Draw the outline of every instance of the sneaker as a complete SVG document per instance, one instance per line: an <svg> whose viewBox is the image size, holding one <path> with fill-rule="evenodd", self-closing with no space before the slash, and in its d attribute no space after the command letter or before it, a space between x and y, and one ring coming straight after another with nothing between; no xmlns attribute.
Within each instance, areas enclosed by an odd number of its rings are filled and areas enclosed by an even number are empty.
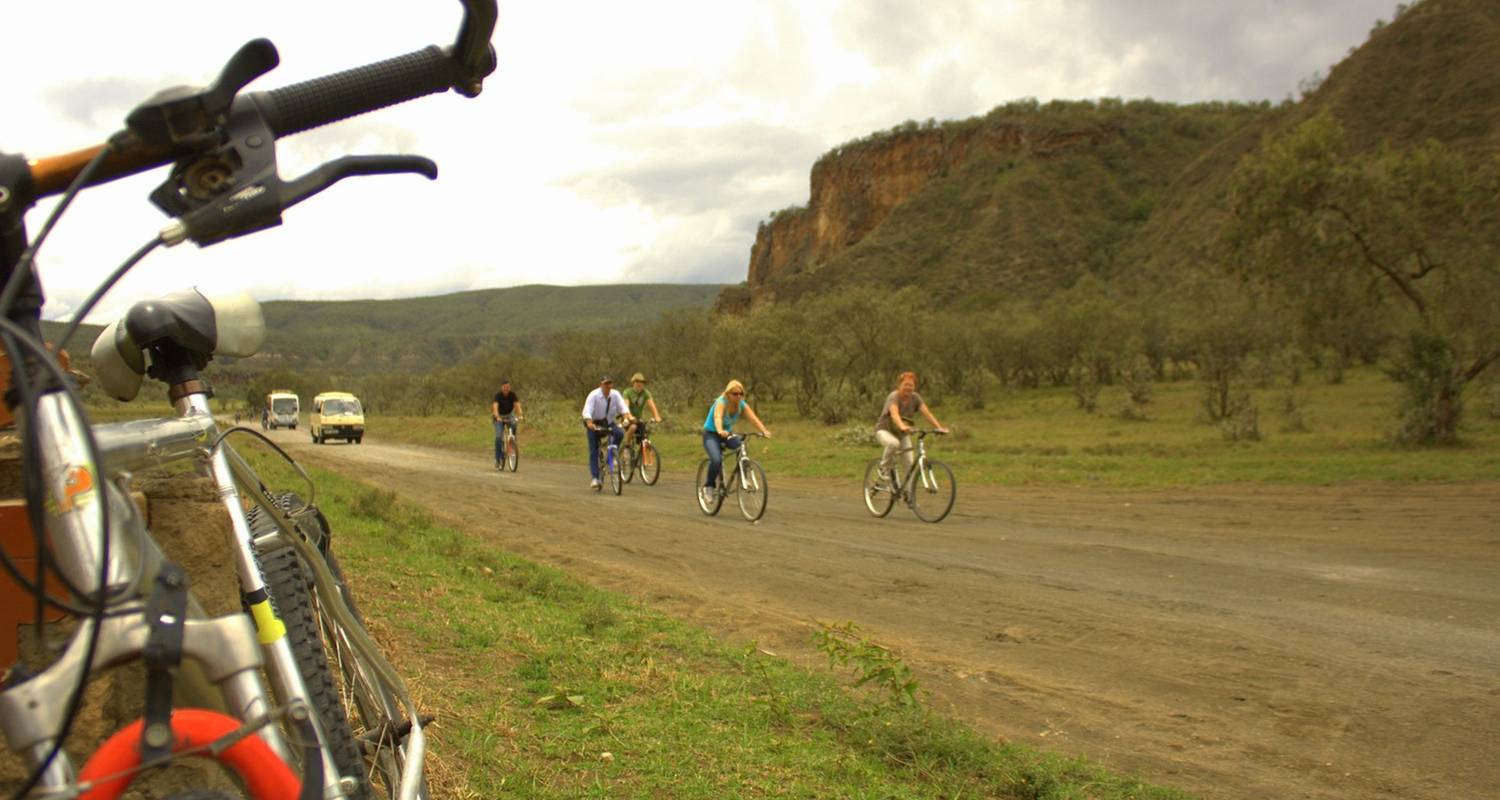
<svg viewBox="0 0 1500 800"><path fill-rule="evenodd" d="M590 487L594 489L600 489L602 485L600 479L594 478L596 479L591 479Z"/></svg>
<svg viewBox="0 0 1500 800"><path fill-rule="evenodd" d="M714 499L714 487L702 486L699 489L700 501L705 506L712 506Z"/></svg>
<svg viewBox="0 0 1500 800"><path fill-rule="evenodd" d="M496 470L498 471L502 469L502 461L496 460L494 465Z"/></svg>

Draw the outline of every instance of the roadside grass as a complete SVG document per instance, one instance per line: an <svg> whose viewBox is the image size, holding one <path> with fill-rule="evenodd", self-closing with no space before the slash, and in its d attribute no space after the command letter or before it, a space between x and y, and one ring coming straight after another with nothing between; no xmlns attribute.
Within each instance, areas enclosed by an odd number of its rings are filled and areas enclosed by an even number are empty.
<svg viewBox="0 0 1500 800"><path fill-rule="evenodd" d="M1500 424L1476 397L1471 398L1459 447L1407 449L1392 445L1387 434L1394 426L1395 385L1374 369L1350 370L1344 384L1333 385L1310 379L1294 389L1295 411L1286 411L1286 388L1253 389L1250 394L1259 412L1259 441L1233 441L1202 416L1200 383L1186 381L1157 384L1143 420L1121 414L1127 403L1124 387L1105 387L1094 414L1077 409L1069 388L1047 388L999 393L984 411L968 410L956 397L934 410L956 435L929 441L931 456L949 462L963 483L973 485L1058 484L1140 488L1248 483L1323 485L1352 481L1412 482L1490 480L1500 475ZM752 452L775 475L861 479L865 463L879 453L873 444L858 444L876 414L860 408L847 425L831 427L798 418L794 406L751 399L776 438L752 443ZM377 440L428 445L485 454L493 452L493 429L483 409L471 417L368 417L368 432ZM529 416L521 428L522 457L583 462L587 450L574 401L523 401ZM702 408L662 409L670 421L652 436L668 470L693 470L703 456L698 429L708 398Z"/></svg>
<svg viewBox="0 0 1500 800"><path fill-rule="evenodd" d="M897 695L851 688L849 673L806 671L748 642L733 646L619 596L593 589L555 570L512 557L477 536L445 528L388 489L372 487L326 470L311 469L341 562L374 634L387 645L421 706L437 715L428 764L435 797L665 797L1014 798L1018 800L1116 800L1186 796L1109 773L1082 761L990 740ZM252 463L272 485L297 488L285 467L265 453L251 454ZM898 655L849 649L867 671L899 666Z"/></svg>

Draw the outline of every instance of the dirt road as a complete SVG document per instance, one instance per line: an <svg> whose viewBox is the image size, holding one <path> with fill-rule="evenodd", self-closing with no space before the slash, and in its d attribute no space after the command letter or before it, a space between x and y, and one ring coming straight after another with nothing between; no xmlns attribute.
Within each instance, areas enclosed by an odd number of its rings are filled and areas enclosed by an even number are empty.
<svg viewBox="0 0 1500 800"><path fill-rule="evenodd" d="M751 526L728 504L718 518L705 518L693 503L688 465L670 464L657 487L630 484L621 498L588 490L585 467L523 461L519 474L495 474L483 452L470 455L380 444L311 446L295 432L276 436L300 456L393 488L474 534L735 638L814 665L807 639L818 622L854 621L916 668L934 703L997 735L1072 754L1211 798L1500 798L1500 484L1414 487L1371 485L1325 489L1252 488L1133 493L1064 489L975 489L961 486L955 513L941 525L925 525L900 506L884 521L869 517L853 484L781 479L768 458L771 492L766 519Z"/></svg>

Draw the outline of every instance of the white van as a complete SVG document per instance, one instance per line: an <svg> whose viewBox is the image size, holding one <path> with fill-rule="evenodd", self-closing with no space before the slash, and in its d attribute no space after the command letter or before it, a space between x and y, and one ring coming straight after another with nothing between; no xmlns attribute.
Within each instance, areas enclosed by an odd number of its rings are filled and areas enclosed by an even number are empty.
<svg viewBox="0 0 1500 800"><path fill-rule="evenodd" d="M323 392L314 397L310 423L311 440L316 444L321 444L331 438L340 439L358 444L362 442L365 424L361 402L354 395L346 392Z"/></svg>
<svg viewBox="0 0 1500 800"><path fill-rule="evenodd" d="M272 430L281 427L296 429L300 411L298 395L286 390L274 390L266 395L261 424L263 429Z"/></svg>

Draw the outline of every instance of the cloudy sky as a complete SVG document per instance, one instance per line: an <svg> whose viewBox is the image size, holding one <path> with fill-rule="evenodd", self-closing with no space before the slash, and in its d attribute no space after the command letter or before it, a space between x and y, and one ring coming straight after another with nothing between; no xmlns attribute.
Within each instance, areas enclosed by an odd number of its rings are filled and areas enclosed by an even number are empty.
<svg viewBox="0 0 1500 800"><path fill-rule="evenodd" d="M443 94L283 140L278 151L282 175L289 178L343 154L396 152L426 154L440 165L437 183L406 175L353 179L287 212L283 227L200 251L190 243L151 256L115 291L93 320L105 321L133 300L191 285L250 292L261 300L386 298L532 283L733 282L743 280L756 224L772 210L808 200L808 169L819 154L840 143L909 119L968 117L1015 98L1151 97L1169 101L1281 99L1296 92L1298 81L1337 62L1394 8L1392 0L821 0L585 2L502 0L495 37L500 66L477 101ZM161 87L211 82L227 57L249 38L267 35L280 49L282 65L249 88L268 89L452 39L461 13L457 0L272 0L251 6L199 0L135 0L131 2L27 3L7 10L8 30L25 32L0 51L0 100L7 110L0 148L37 157L89 146L116 130L131 107ZM52 317L61 316L165 221L145 197L165 176L164 169L87 192L67 215L40 257ZM34 230L50 205L43 204L30 217Z"/></svg>

